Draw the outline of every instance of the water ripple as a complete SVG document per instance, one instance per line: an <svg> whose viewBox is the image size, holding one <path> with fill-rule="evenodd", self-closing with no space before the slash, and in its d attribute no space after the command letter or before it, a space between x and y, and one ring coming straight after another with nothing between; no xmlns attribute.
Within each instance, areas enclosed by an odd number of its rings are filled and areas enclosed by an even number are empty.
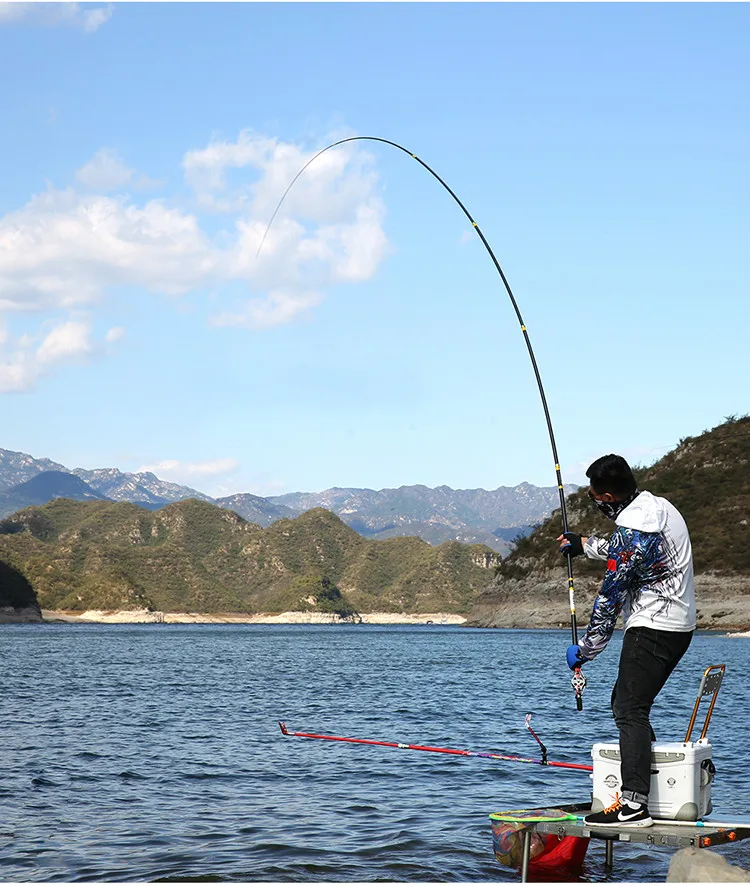
<svg viewBox="0 0 750 886"><path fill-rule="evenodd" d="M523 724L528 708L553 760L589 762L592 742L616 738L608 706L620 639L591 669L583 716L571 704L567 670L558 666L567 643L567 632L475 631L445 627L210 626L44 625L30 632L0 625L3 736L0 742L0 865L4 879L25 881L298 882L517 881L517 873L494 861L487 813L501 809L585 801L591 788L587 775L534 766L281 736L276 721L286 720L290 729L533 756L539 751ZM718 772L713 796L718 816L750 815L750 785L732 756L748 729L750 674L744 642L700 634L655 706L653 722L661 739L683 735L702 668L715 661L727 661L727 678L711 726ZM580 879L647 882L665 879L671 851L617 844L613 874L604 870L602 847L591 845ZM719 850L731 863L746 863L744 844ZM502 662L523 661L524 671L506 678Z"/></svg>

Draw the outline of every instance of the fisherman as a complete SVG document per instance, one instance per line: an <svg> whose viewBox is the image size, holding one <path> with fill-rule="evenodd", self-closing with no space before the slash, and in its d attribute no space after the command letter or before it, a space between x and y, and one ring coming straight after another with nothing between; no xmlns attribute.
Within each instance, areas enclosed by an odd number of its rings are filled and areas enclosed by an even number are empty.
<svg viewBox="0 0 750 886"><path fill-rule="evenodd" d="M671 673L689 647L696 624L692 551L687 525L679 512L670 502L647 491L639 491L630 467L623 457L609 453L594 461L585 473L590 482L588 496L607 517L615 521L615 530L609 539L566 532L557 539L562 553L607 561L606 574L587 629L579 643L568 647L566 657L570 669L579 668L603 651L612 636L619 613L623 610L624 634L617 678L612 693L612 711L619 731L622 791L613 805L585 817L584 823L592 826L647 827L653 824L648 808L651 766L651 742L656 741L649 717L652 704Z"/></svg>

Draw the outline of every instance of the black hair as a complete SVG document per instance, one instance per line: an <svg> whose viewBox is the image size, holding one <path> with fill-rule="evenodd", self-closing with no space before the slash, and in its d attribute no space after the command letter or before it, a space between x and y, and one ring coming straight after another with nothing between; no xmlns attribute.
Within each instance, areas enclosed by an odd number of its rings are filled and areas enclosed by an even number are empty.
<svg viewBox="0 0 750 886"><path fill-rule="evenodd" d="M590 480L590 484L597 494L609 493L618 497L625 497L630 495L637 489L637 484L631 469L626 460L621 455L609 454L601 457L594 461L586 471L586 475Z"/></svg>

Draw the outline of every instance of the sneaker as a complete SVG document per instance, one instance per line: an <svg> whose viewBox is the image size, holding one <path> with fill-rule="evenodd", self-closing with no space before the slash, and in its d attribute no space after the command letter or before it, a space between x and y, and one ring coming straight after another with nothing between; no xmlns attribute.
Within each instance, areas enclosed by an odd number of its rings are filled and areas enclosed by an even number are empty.
<svg viewBox="0 0 750 886"><path fill-rule="evenodd" d="M585 816L583 822L584 826L597 827L610 827L615 829L643 827L649 827L654 824L646 805L641 804L634 806L623 804L618 796L616 802L599 812Z"/></svg>

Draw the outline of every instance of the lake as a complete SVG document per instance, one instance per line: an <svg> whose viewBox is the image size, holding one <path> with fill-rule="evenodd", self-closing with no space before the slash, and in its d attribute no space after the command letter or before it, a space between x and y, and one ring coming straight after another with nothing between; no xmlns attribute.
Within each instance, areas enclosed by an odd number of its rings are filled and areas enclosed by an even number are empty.
<svg viewBox="0 0 750 886"><path fill-rule="evenodd" d="M251 881L518 881L518 875L494 861L488 814L493 811L586 801L591 793L589 773L523 764L281 736L277 720L286 720L288 729L537 757L538 748L523 724L527 712L553 760L590 764L593 742L617 740L608 705L622 636L618 631L605 654L584 669L589 681L582 712L577 712L564 659L568 631L484 630L439 626L101 625L0 625L0 879L7 881L209 879ZM659 741L682 741L704 667L726 662L727 672L710 728L717 774L713 790L714 819L750 816L750 780L744 746L750 724L750 641L701 632L658 699L651 718ZM672 851L615 844L614 881L664 881ZM604 880L603 844L591 843L581 879ZM746 842L717 850L731 862L750 867L750 849Z"/></svg>

